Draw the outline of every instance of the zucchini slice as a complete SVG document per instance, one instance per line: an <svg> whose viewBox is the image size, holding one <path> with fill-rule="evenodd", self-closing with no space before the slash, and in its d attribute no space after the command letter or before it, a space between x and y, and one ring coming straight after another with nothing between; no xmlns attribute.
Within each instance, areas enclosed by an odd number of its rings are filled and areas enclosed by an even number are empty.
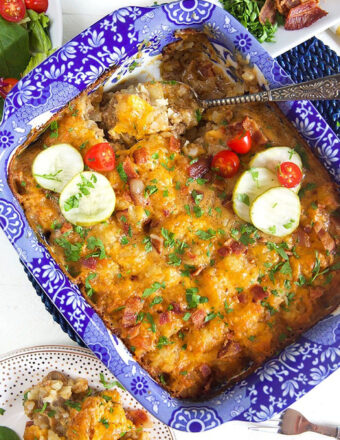
<svg viewBox="0 0 340 440"><path fill-rule="evenodd" d="M103 175L97 172L85 171L76 175L65 187L60 196L59 203L60 209L66 220L73 224L81 226L90 226L107 220L111 215L114 210L116 198L115 193L108 179Z"/></svg>
<svg viewBox="0 0 340 440"><path fill-rule="evenodd" d="M249 209L254 199L270 188L280 185L276 176L273 172L265 168L259 167L255 167L242 173L235 186L233 192L233 208L235 213L242 219L250 223Z"/></svg>
<svg viewBox="0 0 340 440"><path fill-rule="evenodd" d="M302 171L302 163L301 158L297 152L293 149L289 147L283 146L269 148L258 153L253 157L249 164L250 167L263 167L267 168L276 174L277 170L277 166L284 162L292 162L296 164ZM300 188L300 184L290 190L298 192Z"/></svg>
<svg viewBox="0 0 340 440"><path fill-rule="evenodd" d="M39 185L44 188L52 191L60 193L71 179L77 174L84 170L84 164L81 154L73 147L69 144L58 144L41 151L36 157L32 166L32 172L33 176Z"/></svg>
<svg viewBox="0 0 340 440"><path fill-rule="evenodd" d="M279 237L282 237L290 234L299 226L301 208L299 196L293 191L284 187L276 187L267 190L267 191L257 197L250 207L250 215L251 221L255 227L265 233Z"/></svg>

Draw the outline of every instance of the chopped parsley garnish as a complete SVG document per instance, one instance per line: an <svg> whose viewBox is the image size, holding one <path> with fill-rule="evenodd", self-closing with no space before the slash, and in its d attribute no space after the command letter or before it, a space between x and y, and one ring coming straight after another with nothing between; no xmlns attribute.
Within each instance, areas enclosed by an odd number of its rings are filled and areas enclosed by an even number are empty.
<svg viewBox="0 0 340 440"><path fill-rule="evenodd" d="M146 318L149 323L150 323L151 327L151 331L154 333L156 333L156 327L153 317L150 313L146 313Z"/></svg>
<svg viewBox="0 0 340 440"><path fill-rule="evenodd" d="M200 109L196 109L195 113L196 119L198 123L201 121L202 117L202 111L201 113Z"/></svg>
<svg viewBox="0 0 340 440"><path fill-rule="evenodd" d="M248 206L250 206L250 202L248 194L244 193L240 194L237 195L237 200L247 205Z"/></svg>
<svg viewBox="0 0 340 440"><path fill-rule="evenodd" d="M268 303L269 302L263 300L262 302L261 300L261 305L269 311L271 317L273 315L278 311L273 307Z"/></svg>
<svg viewBox="0 0 340 440"><path fill-rule="evenodd" d="M90 281L96 278L97 274L95 273L89 273L85 280L85 284L86 294L90 297L92 296L94 291L93 290L92 285L91 287Z"/></svg>
<svg viewBox="0 0 340 440"><path fill-rule="evenodd" d="M71 196L65 201L64 206L65 211L68 211L74 208L80 207L79 206L79 200L84 196L88 196L90 193L90 188L94 188L93 182L94 183L96 183L97 179L95 175L93 173L90 178L90 180L85 177L81 174L81 183L78 183L77 185L79 189L79 193L76 194Z"/></svg>
<svg viewBox="0 0 340 440"><path fill-rule="evenodd" d="M189 308L196 308L200 303L204 303L208 302L208 298L203 296L200 296L198 293L198 289L197 287L193 287L191 288L187 288L186 291L186 299Z"/></svg>
<svg viewBox="0 0 340 440"><path fill-rule="evenodd" d="M305 185L300 189L298 194L300 198L300 199L304 197L307 191L311 191L316 188L316 184L310 182Z"/></svg>
<svg viewBox="0 0 340 440"><path fill-rule="evenodd" d="M119 163L116 168L119 175L121 179L124 183L127 183L128 178L126 173L125 171L122 163Z"/></svg>
<svg viewBox="0 0 340 440"><path fill-rule="evenodd" d="M120 389L125 390L125 388L117 381L116 380L112 382L107 382L103 373L100 373L100 382L106 390L107 389L111 389L115 386L119 387Z"/></svg>
<svg viewBox="0 0 340 440"><path fill-rule="evenodd" d="M72 243L68 241L66 237L68 235L64 234L62 237L58 238L55 240L56 244L60 246L64 249L66 261L72 261L74 262L79 261L80 257L81 250L83 245L83 242Z"/></svg>
<svg viewBox="0 0 340 440"><path fill-rule="evenodd" d="M204 212L201 208L201 207L196 205L193 207L193 211L196 217L197 218L203 217L202 216Z"/></svg>
<svg viewBox="0 0 340 440"><path fill-rule="evenodd" d="M286 261L282 266L280 270L281 273L284 274L288 275L292 275L292 269L290 265L289 261Z"/></svg>
<svg viewBox="0 0 340 440"><path fill-rule="evenodd" d="M57 171L57 172L49 174L34 174L35 177L39 177L43 178L47 180L58 181L56 182L61 182L61 178L60 180L57 176L64 170L61 169Z"/></svg>
<svg viewBox="0 0 340 440"><path fill-rule="evenodd" d="M144 193L144 197L146 198L150 197L150 196L158 191L158 189L156 185L147 185L145 188Z"/></svg>
<svg viewBox="0 0 340 440"><path fill-rule="evenodd" d="M226 312L226 313L230 313L234 310L228 305L227 301L224 301L224 308Z"/></svg>
<svg viewBox="0 0 340 440"><path fill-rule="evenodd" d="M103 417L98 421L101 423L105 426L106 429L110 428L109 427L109 423L107 419Z"/></svg>
<svg viewBox="0 0 340 440"><path fill-rule="evenodd" d="M112 399L112 397L107 395L102 395L101 397L107 402L111 401Z"/></svg>
<svg viewBox="0 0 340 440"><path fill-rule="evenodd" d="M145 236L142 241L143 245L144 243L144 248L147 253L151 251L152 251L152 247L151 238L149 236Z"/></svg>
<svg viewBox="0 0 340 440"><path fill-rule="evenodd" d="M90 250L94 250L85 258L95 257L99 257L99 259L103 259L107 257L106 253L105 252L105 248L103 243L101 239L92 236L87 239L87 248Z"/></svg>
<svg viewBox="0 0 340 440"><path fill-rule="evenodd" d="M195 190L194 189L191 193L191 195L195 203L198 204L202 201L204 196L203 194L198 192Z"/></svg>
<svg viewBox="0 0 340 440"><path fill-rule="evenodd" d="M34 412L37 413L44 413L47 407L47 402L46 402L42 405L44 406L40 409L34 409Z"/></svg>
<svg viewBox="0 0 340 440"><path fill-rule="evenodd" d="M123 236L120 241L121 245L127 245L129 242L128 238L125 236Z"/></svg>
<svg viewBox="0 0 340 440"><path fill-rule="evenodd" d="M161 288L164 289L165 289L165 284L164 282L160 283L158 282L154 282L149 288L145 289L142 295L142 298L146 298L156 291Z"/></svg>
<svg viewBox="0 0 340 440"><path fill-rule="evenodd" d="M283 250L288 248L287 243L283 242L278 245L272 242L267 242L267 248L270 250L275 250L284 260L288 260L288 256L285 251L286 250Z"/></svg>
<svg viewBox="0 0 340 440"><path fill-rule="evenodd" d="M52 410L47 413L48 417L53 418L55 416L56 412L55 410Z"/></svg>
<svg viewBox="0 0 340 440"><path fill-rule="evenodd" d="M293 225L295 222L295 220L294 219L290 219L289 222L288 222L284 224L283 225L284 228L286 229L290 229Z"/></svg>
<svg viewBox="0 0 340 440"><path fill-rule="evenodd" d="M180 266L182 261L180 257L174 253L172 253L168 255L168 264L171 265L176 266Z"/></svg>
<svg viewBox="0 0 340 440"><path fill-rule="evenodd" d="M160 336L156 346L157 346L158 349L164 348L162 347L173 344L174 342L169 340L166 336Z"/></svg>
<svg viewBox="0 0 340 440"><path fill-rule="evenodd" d="M186 312L183 317L183 321L188 321L190 319L191 315L191 313L187 312Z"/></svg>
<svg viewBox="0 0 340 440"><path fill-rule="evenodd" d="M276 227L274 224L272 227L271 225L268 229L268 230L271 234L275 234L276 232Z"/></svg>
<svg viewBox="0 0 340 440"><path fill-rule="evenodd" d="M163 302L163 297L161 296L155 296L151 303L150 302L150 307L154 306L155 305L159 304Z"/></svg>
<svg viewBox="0 0 340 440"><path fill-rule="evenodd" d="M214 229L209 228L207 231L201 230L196 231L196 233L195 234L203 240L209 240L215 236L216 236L216 231L212 230Z"/></svg>
<svg viewBox="0 0 340 440"><path fill-rule="evenodd" d="M259 187L259 171L257 171L253 168L250 168L249 170L251 174L252 178L253 179L257 186L258 189Z"/></svg>
<svg viewBox="0 0 340 440"><path fill-rule="evenodd" d="M252 335L247 338L252 342L256 339L256 336L254 335Z"/></svg>
<svg viewBox="0 0 340 440"><path fill-rule="evenodd" d="M206 316L204 320L205 323L208 322L216 317L218 315L214 312L209 312Z"/></svg>
<svg viewBox="0 0 340 440"><path fill-rule="evenodd" d="M50 138L58 138L58 122L56 121L52 121L50 125L50 131L51 129Z"/></svg>

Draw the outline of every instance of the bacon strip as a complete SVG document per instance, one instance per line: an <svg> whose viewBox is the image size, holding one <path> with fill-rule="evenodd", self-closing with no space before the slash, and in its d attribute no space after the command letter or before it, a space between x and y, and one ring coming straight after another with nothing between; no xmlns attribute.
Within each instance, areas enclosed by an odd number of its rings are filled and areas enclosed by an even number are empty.
<svg viewBox="0 0 340 440"><path fill-rule="evenodd" d="M123 327L127 328L135 326L136 322L137 313L142 309L142 301L139 297L135 296L132 296L127 300L125 309L124 310L122 318L122 323Z"/></svg>
<svg viewBox="0 0 340 440"><path fill-rule="evenodd" d="M266 24L268 22L272 24L274 24L276 20L275 19L276 17L275 0L266 0L263 6L260 11L259 20L262 24Z"/></svg>
<svg viewBox="0 0 340 440"><path fill-rule="evenodd" d="M334 240L329 233L325 230L320 222L316 222L313 228L321 242L325 250L329 251L330 252L334 250L336 245Z"/></svg>
<svg viewBox="0 0 340 440"><path fill-rule="evenodd" d="M245 131L249 131L253 142L258 145L260 145L264 144L268 142L268 138L263 134L259 126L256 122L256 121L251 118L247 116L246 116L242 122L238 122L230 125L229 128L231 129L231 133L235 136L239 135L239 134L245 130Z"/></svg>
<svg viewBox="0 0 340 440"><path fill-rule="evenodd" d="M202 309L197 309L196 311L192 313L191 318L193 324L196 328L200 328L204 324L204 320L206 315L205 311Z"/></svg>
<svg viewBox="0 0 340 440"><path fill-rule="evenodd" d="M134 151L132 155L136 164L143 164L147 162L148 160L148 153L146 149L147 148L142 147Z"/></svg>
<svg viewBox="0 0 340 440"><path fill-rule="evenodd" d="M231 239L230 239L225 242L223 246L217 250L218 254L223 257L230 254L234 254L238 255L246 252L248 248L241 243L235 240Z"/></svg>
<svg viewBox="0 0 340 440"><path fill-rule="evenodd" d="M252 286L250 290L253 295L253 301L255 302L260 301L267 297L268 295L260 285L256 284L257 285Z"/></svg>
<svg viewBox="0 0 340 440"><path fill-rule="evenodd" d="M123 168L129 180L130 179L137 178L138 176L138 175L133 166L133 164L130 158L128 157L124 160L123 164Z"/></svg>
<svg viewBox="0 0 340 440"><path fill-rule="evenodd" d="M236 342L228 340L223 344L223 345L219 351L217 357L217 358L221 359L222 358L233 356L241 351L241 349L240 345Z"/></svg>
<svg viewBox="0 0 340 440"><path fill-rule="evenodd" d="M321 9L318 4L315 0L310 0L291 9L290 10L286 19L285 24L285 30L298 30L303 28L308 27L318 20L327 15L327 12Z"/></svg>

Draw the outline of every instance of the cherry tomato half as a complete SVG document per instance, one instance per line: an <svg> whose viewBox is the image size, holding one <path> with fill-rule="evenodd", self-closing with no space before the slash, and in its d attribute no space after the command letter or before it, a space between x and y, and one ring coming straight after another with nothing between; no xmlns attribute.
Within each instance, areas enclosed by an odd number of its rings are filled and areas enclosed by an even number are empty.
<svg viewBox="0 0 340 440"><path fill-rule="evenodd" d="M279 166L277 170L278 179L281 185L288 188L292 188L299 184L301 181L303 176L302 173L301 169L295 163L291 162L284 162L279 165Z"/></svg>
<svg viewBox="0 0 340 440"><path fill-rule="evenodd" d="M12 22L17 22L21 21L24 17L25 16L26 8L24 3L23 0L0 0L0 15L6 20Z"/></svg>
<svg viewBox="0 0 340 440"><path fill-rule="evenodd" d="M240 166L240 162L238 156L233 152L229 150L222 150L213 157L212 163L212 167L216 172L220 176L228 178L233 177L237 172Z"/></svg>
<svg viewBox="0 0 340 440"><path fill-rule="evenodd" d="M10 78L2 79L0 77L0 96L5 99L7 95L17 83L18 81L18 80L14 78Z"/></svg>
<svg viewBox="0 0 340 440"><path fill-rule="evenodd" d="M96 171L112 171L115 167L115 155L114 151L112 147L109 143L98 143L89 148L85 155L85 164L90 168Z"/></svg>
<svg viewBox="0 0 340 440"><path fill-rule="evenodd" d="M241 154L245 154L248 153L251 148L251 136L249 131L246 131L246 132L239 135L227 142L227 144L231 149L237 153Z"/></svg>
<svg viewBox="0 0 340 440"><path fill-rule="evenodd" d="M32 9L36 12L39 13L46 12L46 11L48 7L48 0L25 0L26 8L28 9Z"/></svg>

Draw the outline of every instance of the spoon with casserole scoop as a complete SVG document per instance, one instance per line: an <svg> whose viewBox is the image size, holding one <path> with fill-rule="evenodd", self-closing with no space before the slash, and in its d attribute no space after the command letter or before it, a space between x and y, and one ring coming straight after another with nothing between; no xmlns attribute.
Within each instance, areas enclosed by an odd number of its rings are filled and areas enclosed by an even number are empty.
<svg viewBox="0 0 340 440"><path fill-rule="evenodd" d="M267 90L256 93L240 96L227 97L218 99L209 99L204 100L200 99L195 91L191 88L193 94L201 108L207 108L215 106L260 102L266 102L270 101L274 102L285 101L314 100L336 100L340 99L340 74L337 74L297 84L289 85L270 90Z"/></svg>

